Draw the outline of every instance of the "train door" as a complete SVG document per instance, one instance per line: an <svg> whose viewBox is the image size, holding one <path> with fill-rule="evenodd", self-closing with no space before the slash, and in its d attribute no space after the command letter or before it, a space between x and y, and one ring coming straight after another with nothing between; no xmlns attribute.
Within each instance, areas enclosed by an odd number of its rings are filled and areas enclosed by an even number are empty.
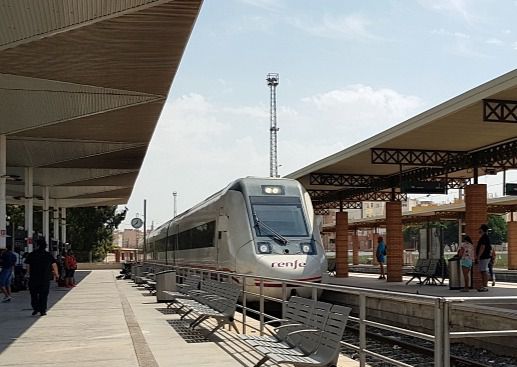
<svg viewBox="0 0 517 367"><path fill-rule="evenodd" d="M228 216L221 212L218 217L217 224L216 229L217 227L216 234L216 266L219 271L221 265L221 256L225 256L221 253L224 251L224 247L227 241L227 235L229 224L229 220Z"/></svg>

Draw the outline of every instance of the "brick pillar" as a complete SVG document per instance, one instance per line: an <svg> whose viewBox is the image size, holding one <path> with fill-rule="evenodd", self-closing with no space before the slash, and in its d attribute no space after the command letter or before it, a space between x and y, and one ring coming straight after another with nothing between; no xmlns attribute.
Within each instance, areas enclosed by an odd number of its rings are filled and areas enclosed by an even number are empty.
<svg viewBox="0 0 517 367"><path fill-rule="evenodd" d="M378 263L376 255L376 251L378 234L372 229L369 234L369 237L371 241L372 247L372 265L378 265Z"/></svg>
<svg viewBox="0 0 517 367"><path fill-rule="evenodd" d="M401 202L386 202L386 238L385 240L387 248L387 282L402 282L403 257L403 244L402 221L402 209Z"/></svg>
<svg viewBox="0 0 517 367"><path fill-rule="evenodd" d="M508 226L508 270L517 270L517 222L507 222Z"/></svg>
<svg viewBox="0 0 517 367"><path fill-rule="evenodd" d="M348 212L336 212L336 238L335 242L336 250L336 277L348 277Z"/></svg>
<svg viewBox="0 0 517 367"><path fill-rule="evenodd" d="M353 265L359 265L359 252L360 248L359 237L357 233L357 231L354 231L352 236L353 256Z"/></svg>
<svg viewBox="0 0 517 367"><path fill-rule="evenodd" d="M479 230L480 225L487 222L487 186L484 184L475 184L469 185L465 188L465 233L470 236L473 241L475 248L480 237ZM474 288L479 288L481 285L481 277L478 266L474 264L473 275Z"/></svg>

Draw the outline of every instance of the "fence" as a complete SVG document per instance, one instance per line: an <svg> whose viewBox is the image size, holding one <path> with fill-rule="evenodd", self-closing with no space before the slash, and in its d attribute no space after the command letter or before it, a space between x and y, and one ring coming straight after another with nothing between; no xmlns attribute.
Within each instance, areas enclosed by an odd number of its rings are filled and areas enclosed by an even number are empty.
<svg viewBox="0 0 517 367"><path fill-rule="evenodd" d="M487 303L509 305L517 303L517 297L437 297L336 285L307 282L235 273L198 268L147 263L143 266L151 268L154 272L167 269L175 269L179 277L183 277L194 272L200 275L203 279L212 278L221 281L238 281L242 286L242 292L241 303L238 307L242 314L242 320L237 322L242 324L243 334L248 330L247 319L249 314L255 315L259 321L259 331L262 336L265 329L265 322L277 318L265 313L265 301L276 302L282 305L282 317L289 297L288 291L293 287L299 287L310 291L312 299L317 300L318 294L325 290L354 296L358 298L359 311L357 316L350 316L348 320L359 325L359 344L355 345L342 341L343 346L358 352L360 366L365 367L367 356L403 367L413 367L412 365L384 356L371 350L367 349L367 326L404 335L434 343L434 367L450 367L450 341L455 339L492 337L501 336L517 336L517 330L457 331L451 331L449 325L451 314L457 305L469 305ZM368 299L387 300L432 307L434 316L434 333L425 333L372 320L367 318L367 303ZM270 297L264 294L264 286L268 281L281 284L281 298ZM259 310L248 307L248 297L258 297ZM258 284L258 293L249 290L249 284Z"/></svg>

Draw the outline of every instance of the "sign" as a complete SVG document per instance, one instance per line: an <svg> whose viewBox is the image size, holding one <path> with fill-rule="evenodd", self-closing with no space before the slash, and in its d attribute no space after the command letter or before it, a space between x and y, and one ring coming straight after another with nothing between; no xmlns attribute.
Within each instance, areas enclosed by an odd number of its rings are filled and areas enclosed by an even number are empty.
<svg viewBox="0 0 517 367"><path fill-rule="evenodd" d="M131 224L133 228L138 229L142 227L143 225L143 220L139 218L134 218L131 220Z"/></svg>
<svg viewBox="0 0 517 367"><path fill-rule="evenodd" d="M507 183L505 186L505 194L508 195L517 195L517 184L515 183Z"/></svg>
<svg viewBox="0 0 517 367"><path fill-rule="evenodd" d="M402 192L410 194L447 194L447 188L444 182L431 181L420 181L422 182L407 183L403 184L401 190Z"/></svg>

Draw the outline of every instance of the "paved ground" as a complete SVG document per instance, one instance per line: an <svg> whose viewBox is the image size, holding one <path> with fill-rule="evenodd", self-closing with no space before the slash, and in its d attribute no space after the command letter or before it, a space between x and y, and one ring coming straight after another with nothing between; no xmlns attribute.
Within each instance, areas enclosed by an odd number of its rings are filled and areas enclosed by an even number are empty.
<svg viewBox="0 0 517 367"><path fill-rule="evenodd" d="M378 275L373 274L351 273L348 278L340 278L330 277L327 279L328 283L332 284L391 291L442 297L485 297L508 296L517 296L517 284L511 283L497 282L495 287L489 286L489 292L480 293L475 290L467 293L460 292L459 290L450 290L447 284L447 279L444 286L418 285L416 280L407 285L405 283L411 277L404 277L404 282L389 283L384 280L378 280Z"/></svg>
<svg viewBox="0 0 517 367"><path fill-rule="evenodd" d="M31 311L28 292L16 293L13 301L8 304L0 304L0 366L105 367L150 367L191 366L244 367L253 366L260 358L235 338L235 333L221 330L210 342L198 343L187 343L169 323L170 320L178 320L179 316L161 313L165 305L155 303L155 297L144 296L145 292L129 282L115 280L116 271L110 270L78 271L79 286L71 290L51 289L50 301L51 307L46 317L30 316ZM341 358L339 365L348 367L357 366L356 362Z"/></svg>

